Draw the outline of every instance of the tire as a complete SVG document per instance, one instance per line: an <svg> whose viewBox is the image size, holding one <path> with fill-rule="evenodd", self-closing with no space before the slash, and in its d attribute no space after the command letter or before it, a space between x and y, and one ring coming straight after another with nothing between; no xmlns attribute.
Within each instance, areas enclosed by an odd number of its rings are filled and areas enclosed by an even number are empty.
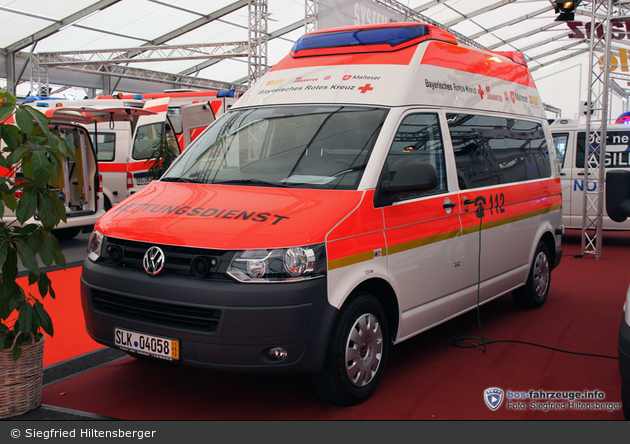
<svg viewBox="0 0 630 444"><path fill-rule="evenodd" d="M112 208L112 205L109 199L105 196L104 199L104 208L105 212L110 211L108 210Z"/></svg>
<svg viewBox="0 0 630 444"><path fill-rule="evenodd" d="M52 233L58 240L66 240L71 239L75 237L81 232L82 228L80 227L72 227L70 228L66 228L53 230Z"/></svg>
<svg viewBox="0 0 630 444"><path fill-rule="evenodd" d="M381 305L371 294L360 293L340 310L332 330L323 371L312 376L311 381L315 391L321 398L336 405L347 406L355 405L366 401L375 391L383 374L388 353L389 343L387 320Z"/></svg>
<svg viewBox="0 0 630 444"><path fill-rule="evenodd" d="M525 308L540 308L545 302L549 293L551 278L551 259L547 245L541 241L538 245L529 274L526 284L522 287L517 289L512 292L513 299L517 306Z"/></svg>

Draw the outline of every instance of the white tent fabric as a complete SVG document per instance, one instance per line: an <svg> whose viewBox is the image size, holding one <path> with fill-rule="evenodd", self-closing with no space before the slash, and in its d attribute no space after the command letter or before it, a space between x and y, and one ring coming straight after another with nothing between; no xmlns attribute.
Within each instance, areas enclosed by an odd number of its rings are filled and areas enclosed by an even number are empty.
<svg viewBox="0 0 630 444"><path fill-rule="evenodd" d="M14 54L130 48L151 45L185 45L248 41L248 0L0 0L0 77L7 77L3 55ZM566 105L558 106L559 99L543 94L544 102L563 108L563 115L572 118L578 114L579 98L584 98L590 62L587 58L589 45L586 35L586 23L590 23L590 1L582 1L571 27L565 22L554 21L557 17L550 0L400 0L400 4L447 27L489 49L501 51L520 51L525 55L532 72L553 90L560 81L560 73L568 67L580 66L579 71L571 73L575 89L571 94L573 102L565 112ZM291 46L304 32L305 0L267 0L269 41L267 54L269 65L273 65L288 53ZM223 59L213 64L201 63L197 60L160 61L137 64L143 69L190 75L223 82L242 82L248 75L247 58ZM630 21L616 27L611 53L617 58L616 74L624 75L628 68L620 65L630 41ZM16 75L22 81L17 91L24 91L30 78L30 71L16 61ZM65 82L57 82L68 87L86 87L68 75ZM359 13L354 19L358 23L377 17ZM625 2L620 2L618 14L624 14ZM622 76L619 85L627 89L628 83ZM373 0L356 0L355 5ZM323 10L327 0L320 0Z"/></svg>

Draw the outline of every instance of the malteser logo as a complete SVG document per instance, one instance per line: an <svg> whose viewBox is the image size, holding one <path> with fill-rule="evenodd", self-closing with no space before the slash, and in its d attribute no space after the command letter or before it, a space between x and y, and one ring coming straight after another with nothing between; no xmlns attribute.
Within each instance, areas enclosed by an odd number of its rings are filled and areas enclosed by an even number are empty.
<svg viewBox="0 0 630 444"><path fill-rule="evenodd" d="M344 81L346 81L352 78L352 75L344 75L343 78Z"/></svg>

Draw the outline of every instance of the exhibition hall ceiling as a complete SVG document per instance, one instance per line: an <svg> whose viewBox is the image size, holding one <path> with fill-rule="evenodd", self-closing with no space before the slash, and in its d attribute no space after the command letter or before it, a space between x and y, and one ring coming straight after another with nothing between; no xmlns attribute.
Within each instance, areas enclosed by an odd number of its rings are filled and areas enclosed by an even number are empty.
<svg viewBox="0 0 630 444"><path fill-rule="evenodd" d="M154 45L193 45L211 43L243 42L248 40L248 0L220 0L0 0L0 54L14 52L37 53L131 48ZM401 0L399 4L443 25L491 50L508 51L516 50L525 54L531 70L535 71L543 67L562 62L589 51L587 28L591 21L591 2L583 1L571 23L555 21L557 16L550 0ZM273 65L286 55L294 42L304 33L305 0L267 0L269 41L267 54L269 65ZM242 82L248 75L247 58L225 58L211 65L195 60L180 60L137 63L144 69L190 75L223 82ZM616 23L612 52L621 61L626 59L630 32L630 22ZM337 0L336 4L351 3L355 13L349 20L368 22L377 20L380 15L371 13L358 1ZM319 0L323 8L331 0ZM22 81L29 79L27 72L22 74Z"/></svg>

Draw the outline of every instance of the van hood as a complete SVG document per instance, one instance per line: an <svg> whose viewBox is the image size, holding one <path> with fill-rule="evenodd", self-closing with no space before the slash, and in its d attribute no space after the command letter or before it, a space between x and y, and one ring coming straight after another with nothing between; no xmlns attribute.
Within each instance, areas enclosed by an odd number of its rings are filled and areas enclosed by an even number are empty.
<svg viewBox="0 0 630 444"><path fill-rule="evenodd" d="M98 221L95 228L104 235L124 239L161 244L218 249L245 249L293 247L323 242L327 233L343 218L357 207L365 193L361 191L316 190L224 185L167 183L154 181L111 209Z"/></svg>

